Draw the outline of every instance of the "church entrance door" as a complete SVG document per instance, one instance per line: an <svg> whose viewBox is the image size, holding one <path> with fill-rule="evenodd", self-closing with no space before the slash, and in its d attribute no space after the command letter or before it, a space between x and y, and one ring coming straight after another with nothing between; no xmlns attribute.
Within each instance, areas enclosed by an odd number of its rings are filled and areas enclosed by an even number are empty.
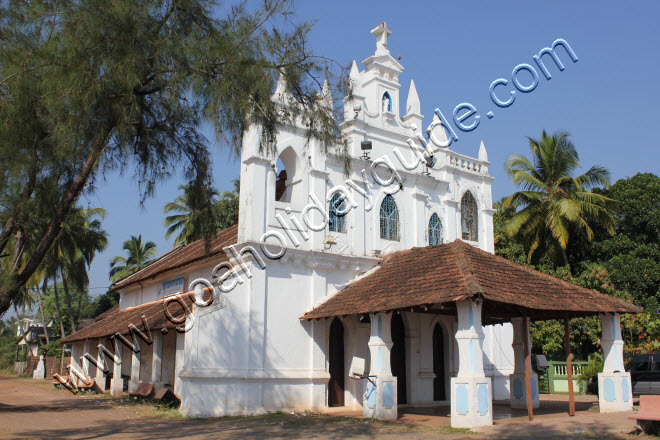
<svg viewBox="0 0 660 440"><path fill-rule="evenodd" d="M444 342L442 328L440 324L436 324L433 330L433 369L435 376L433 384L434 401L446 401L445 384L444 361Z"/></svg>
<svg viewBox="0 0 660 440"><path fill-rule="evenodd" d="M330 379L328 385L328 406L333 407L344 406L344 330L343 325L338 318L334 318L330 326L329 349L329 367Z"/></svg>
<svg viewBox="0 0 660 440"><path fill-rule="evenodd" d="M405 343L405 326L402 318L400 314L394 314L391 321L391 335L393 343L391 351L391 367L392 375L397 377L397 396L398 404L407 404L406 378L406 361L405 354L406 350Z"/></svg>

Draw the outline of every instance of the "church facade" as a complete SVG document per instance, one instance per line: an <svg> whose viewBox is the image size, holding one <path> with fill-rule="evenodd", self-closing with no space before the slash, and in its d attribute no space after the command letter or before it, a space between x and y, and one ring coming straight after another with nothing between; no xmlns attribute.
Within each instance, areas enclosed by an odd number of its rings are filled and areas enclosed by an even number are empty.
<svg viewBox="0 0 660 440"><path fill-rule="evenodd" d="M491 182L485 148L482 144L477 159L439 148L433 169L418 161L407 142L423 127L419 98L412 80L406 97L402 92L398 77L404 69L386 48L388 29L381 25L372 32L378 37L377 51L363 62L365 69L360 71L354 61L350 75L353 97L345 99L342 132L348 143L351 175L346 175L342 156L322 153L315 144L308 145L303 126L289 126L280 130L277 141L279 156L277 160L260 155L257 128L245 134L241 160L241 183L237 254L243 255L250 274L223 297L227 307L195 318L194 327L186 333L184 363L180 376L183 414L194 416L255 413L288 409L320 409L329 406L362 407L366 380L350 378L351 363L355 358L364 359L369 370L370 321L367 315L305 322L298 319L306 312L376 266L383 256L414 247L434 245L460 238L493 253ZM458 370L455 317L403 312L392 318L392 372L399 377L398 398L399 404L426 405L449 400L450 380ZM495 398L508 399L508 375L513 372L512 327L509 323L485 328L485 368L494 381ZM263 242L287 248L284 255L276 260L254 257L252 250L259 249ZM286 90L281 82L272 99L287 103ZM362 142L371 142L367 160Z"/></svg>
<svg viewBox="0 0 660 440"><path fill-rule="evenodd" d="M556 280L492 255L494 251L492 195L486 148L480 144L477 159L450 150L444 128L435 120L423 135L420 99L412 80L404 98L399 80L403 68L386 47L390 32L384 23L371 31L377 37L376 52L364 60L362 71L354 61L350 72L351 92L344 100L344 119L340 126L347 149L324 153L314 140L308 141L304 125L293 123L281 128L277 136L278 158L260 154L258 127L246 131L241 154L239 224L219 233L209 246L201 241L173 249L150 265L113 286L120 294L120 306L97 318L96 323L64 339L72 345L72 365L117 396L145 381L173 391L181 400L180 412L191 417L256 414L284 410L319 410L339 406L363 410L366 417L396 418L398 405L429 406L451 403L452 427L470 427L492 423L492 400L510 400L512 408L539 407L538 380L524 365L530 357L528 320L601 314L608 391L600 408L619 411L632 404L629 373L623 372L619 314L639 311L635 306ZM272 98L284 106L293 101L281 79ZM324 105L333 106L327 85L323 88Z"/></svg>

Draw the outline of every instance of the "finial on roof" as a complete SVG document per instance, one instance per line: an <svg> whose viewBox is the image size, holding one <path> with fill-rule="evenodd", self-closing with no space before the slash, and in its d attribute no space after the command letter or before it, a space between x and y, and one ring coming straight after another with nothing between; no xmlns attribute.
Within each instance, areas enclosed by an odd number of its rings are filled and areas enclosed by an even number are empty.
<svg viewBox="0 0 660 440"><path fill-rule="evenodd" d="M387 41L388 37L392 34L392 31L387 28L386 22L382 22L382 23L370 32L377 37L377 44L376 55L389 54L389 50L387 48Z"/></svg>
<svg viewBox="0 0 660 440"><path fill-rule="evenodd" d="M406 107L406 114L421 114L421 105L417 91L415 85L414 80L411 79L411 81L407 98Z"/></svg>
<svg viewBox="0 0 660 440"><path fill-rule="evenodd" d="M327 76L324 81L321 93L322 99L324 103L324 105L329 106L330 109L334 108L333 107L333 100L329 82Z"/></svg>
<svg viewBox="0 0 660 440"><path fill-rule="evenodd" d="M478 155L478 159L481 161L488 161L488 157L486 149L483 141L481 141L481 142Z"/></svg>
<svg viewBox="0 0 660 440"><path fill-rule="evenodd" d="M349 75L349 78L352 80L357 80L360 72L359 73L359 69L355 60L353 60Z"/></svg>

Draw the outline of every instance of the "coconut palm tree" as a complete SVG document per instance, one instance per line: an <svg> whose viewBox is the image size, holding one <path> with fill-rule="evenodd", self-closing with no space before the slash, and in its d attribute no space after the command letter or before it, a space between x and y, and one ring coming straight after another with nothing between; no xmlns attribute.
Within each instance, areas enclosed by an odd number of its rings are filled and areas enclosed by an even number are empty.
<svg viewBox="0 0 660 440"><path fill-rule="evenodd" d="M179 190L183 191L183 195L179 196L172 202L165 205L164 212L171 215L167 216L164 221L164 226L168 228L166 232L167 240L174 234L178 232L175 242L175 246L189 244L197 240L210 237L218 231L215 222L215 212L214 208L215 200L218 195L216 190L208 186L190 185L179 185Z"/></svg>
<svg viewBox="0 0 660 440"><path fill-rule="evenodd" d="M583 231L589 241L593 236L592 226L597 224L613 235L615 222L607 210L607 204L613 200L589 190L596 186L607 186L609 182L609 170L599 166L592 166L586 173L574 177L576 170L580 167L578 154L567 133L556 133L549 136L544 130L539 141L528 137L531 154L531 159L521 155L512 155L504 165L513 183L522 186L522 190L515 193L505 199L502 205L503 209L517 209L505 228L508 235L521 237L527 254L528 262L532 260L535 251L544 245L556 250L565 265L569 264L566 251L572 230Z"/></svg>
<svg viewBox="0 0 660 440"><path fill-rule="evenodd" d="M101 227L101 221L105 215L105 210L98 208L83 209L77 206L70 213L63 224L62 229L46 260L46 274L53 280L57 306L59 315L59 294L57 283L58 276L61 281L68 314L72 329L75 333L77 319L80 315L82 300L89 282L87 271L97 252L104 250L107 245L107 233ZM77 311L74 315L70 286L74 288L79 294Z"/></svg>
<svg viewBox="0 0 660 440"><path fill-rule="evenodd" d="M134 273L150 264L156 256L156 243L149 241L143 243L141 235L137 236L131 236L131 238L123 243L123 249L128 252L128 257L120 256L116 256L111 261L110 280L114 283Z"/></svg>

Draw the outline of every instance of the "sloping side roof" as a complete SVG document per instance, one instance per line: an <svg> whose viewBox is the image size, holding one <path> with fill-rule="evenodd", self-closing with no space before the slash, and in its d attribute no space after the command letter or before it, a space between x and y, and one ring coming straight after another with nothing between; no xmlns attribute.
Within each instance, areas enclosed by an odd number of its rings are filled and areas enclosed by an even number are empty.
<svg viewBox="0 0 660 440"><path fill-rule="evenodd" d="M581 316L606 312L633 313L642 312L641 308L617 298L577 286L542 273L538 272L456 240L452 243L402 251L386 257L377 270L357 280L311 311L300 318L309 319L410 309L417 307L430 307L436 304L445 304L481 296L491 311L495 305L511 314L519 314L524 311L539 318L567 316Z"/></svg>
<svg viewBox="0 0 660 440"><path fill-rule="evenodd" d="M109 290L114 291L119 290L146 280L154 278L165 273L220 254L226 261L227 257L223 252L223 248L237 243L238 225L234 225L220 232L210 242L208 252L206 252L206 244L204 240L199 240L188 245L175 248L162 256L146 267L112 285Z"/></svg>
<svg viewBox="0 0 660 440"><path fill-rule="evenodd" d="M183 294L167 297L156 301L125 309L120 309L116 306L104 313L102 319L97 318L97 322L74 333L60 340L61 344L101 338L117 334L129 335L131 324L144 333L147 329L151 332L175 330L175 328L184 326L185 316L191 312L194 295L191 291Z"/></svg>

